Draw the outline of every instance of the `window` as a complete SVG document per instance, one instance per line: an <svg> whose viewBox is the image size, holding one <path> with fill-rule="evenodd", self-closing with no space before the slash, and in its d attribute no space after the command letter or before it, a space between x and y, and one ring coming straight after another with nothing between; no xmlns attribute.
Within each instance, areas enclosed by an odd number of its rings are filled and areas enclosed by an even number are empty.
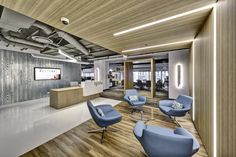
<svg viewBox="0 0 236 157"><path fill-rule="evenodd" d="M146 80L150 80L150 78L151 72L133 72L133 81L136 82L138 81L136 80L143 80L141 81Z"/></svg>
<svg viewBox="0 0 236 157"><path fill-rule="evenodd" d="M161 83L164 83L168 76L168 71L156 71L156 82L160 80L163 82Z"/></svg>

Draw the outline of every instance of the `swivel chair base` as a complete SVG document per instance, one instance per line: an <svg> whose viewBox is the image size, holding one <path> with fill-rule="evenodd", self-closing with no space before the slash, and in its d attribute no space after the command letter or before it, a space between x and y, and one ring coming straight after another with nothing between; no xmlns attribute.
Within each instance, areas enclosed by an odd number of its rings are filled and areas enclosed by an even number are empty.
<svg viewBox="0 0 236 157"><path fill-rule="evenodd" d="M102 133L102 136L100 140L100 143L104 143L103 142L105 131L108 131L115 132L120 131L112 128L104 127L102 128L97 129L93 130L87 132L90 133Z"/></svg>
<svg viewBox="0 0 236 157"><path fill-rule="evenodd" d="M130 118L134 121L136 122L141 121L148 121L148 119L144 118L143 119L143 115L144 111L140 108L142 107L137 107L139 108L135 107L136 108L131 107L132 111L131 109L131 113ZM136 112L140 113L140 119L133 115L133 113L135 113Z"/></svg>
<svg viewBox="0 0 236 157"><path fill-rule="evenodd" d="M169 116L169 118L173 120L175 124L179 127L182 127L180 123L177 121L176 117L173 117Z"/></svg>

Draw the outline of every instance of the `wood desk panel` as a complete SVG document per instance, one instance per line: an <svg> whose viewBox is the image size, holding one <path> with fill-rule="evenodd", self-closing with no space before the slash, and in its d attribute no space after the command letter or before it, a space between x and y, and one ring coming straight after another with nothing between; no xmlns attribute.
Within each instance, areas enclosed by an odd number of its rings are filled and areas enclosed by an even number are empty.
<svg viewBox="0 0 236 157"><path fill-rule="evenodd" d="M79 87L68 87L66 88L54 89L50 90L50 106L55 108L58 109L70 106L81 102L86 101L90 99L95 99L93 98L99 97L99 94L92 95L84 97L83 94L83 88Z"/></svg>

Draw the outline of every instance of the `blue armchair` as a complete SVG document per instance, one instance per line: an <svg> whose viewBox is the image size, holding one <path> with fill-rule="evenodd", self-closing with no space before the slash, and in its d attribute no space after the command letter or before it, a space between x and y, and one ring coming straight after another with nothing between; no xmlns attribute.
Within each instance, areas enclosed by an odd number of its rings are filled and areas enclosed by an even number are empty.
<svg viewBox="0 0 236 157"><path fill-rule="evenodd" d="M159 103L159 107L162 112L167 115L171 118L172 117L174 117L175 120L175 117L182 117L186 115L186 113L190 111L192 106L192 97L184 95L180 95L176 100L161 100ZM179 103L183 104L183 108L181 109L173 109L172 106L174 101L175 101ZM176 122L178 123L177 120Z"/></svg>
<svg viewBox="0 0 236 157"><path fill-rule="evenodd" d="M139 96L137 90L135 89L129 89L125 91L124 101L125 99L129 104L131 107L135 109L135 108L139 108L145 104L146 102L146 97L142 96ZM138 96L138 101L131 101L129 98L129 96Z"/></svg>
<svg viewBox="0 0 236 157"><path fill-rule="evenodd" d="M94 120L97 125L102 128L95 130L87 132L90 133L102 132L102 137L100 141L102 144L103 140L105 131L112 131L111 129L107 129L109 128L107 127L117 123L121 121L122 118L119 112L118 112L110 105L101 105L95 106L90 102L92 101L87 101L87 105L93 120ZM100 109L100 114L99 112ZM102 116L101 114L102 112Z"/></svg>
<svg viewBox="0 0 236 157"><path fill-rule="evenodd" d="M145 106L146 101L146 97L142 96L139 96L137 90L135 89L129 89L125 91L125 93L124 100L128 102L128 103L132 109L131 114L136 111L139 111L141 114L141 120L142 118L142 110L141 108L144 104ZM129 97L130 96L137 96L138 98L138 100L136 101L131 101Z"/></svg>
<svg viewBox="0 0 236 157"><path fill-rule="evenodd" d="M198 151L200 146L198 142L195 137L186 130L183 128L177 128L174 130L169 129L156 126L145 125L144 122L140 121L138 122L137 122L133 130L135 136L141 144L144 149L145 153L150 157L190 157Z"/></svg>

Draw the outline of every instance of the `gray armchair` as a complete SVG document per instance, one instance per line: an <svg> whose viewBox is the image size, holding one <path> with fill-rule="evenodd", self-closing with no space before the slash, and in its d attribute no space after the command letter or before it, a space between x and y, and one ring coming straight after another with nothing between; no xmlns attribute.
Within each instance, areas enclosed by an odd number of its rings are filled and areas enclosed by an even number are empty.
<svg viewBox="0 0 236 157"><path fill-rule="evenodd" d="M184 95L180 95L176 100L162 100L159 102L159 106L160 110L161 111L165 114L169 116L170 118L173 117L174 117L175 120L175 117L182 117L186 115L186 113L190 111L192 106L192 97ZM179 103L183 104L183 108L181 109L173 109L172 106L174 101L178 102ZM176 121L178 124L178 125L180 124Z"/></svg>
<svg viewBox="0 0 236 157"><path fill-rule="evenodd" d="M138 122L137 122L133 130L135 136L141 144L144 149L145 153L150 157L190 157L198 151L200 146L198 142L194 136L186 130L182 128L178 128L174 130L169 129L156 126L145 125L144 122L140 121Z"/></svg>
<svg viewBox="0 0 236 157"><path fill-rule="evenodd" d="M125 91L125 93L124 100L128 102L128 103L132 109L132 114L134 111L138 111L136 110L140 111L142 106L146 103L146 97L142 96L139 96L137 90L135 89L129 89ZM136 96L138 97L138 101L131 101L129 97L130 96Z"/></svg>
<svg viewBox="0 0 236 157"><path fill-rule="evenodd" d="M92 101L87 101L87 105L91 115L96 124L102 128L95 130L87 132L89 133L93 133L100 132L102 133L102 137L100 141L102 144L103 140L105 131L107 131L112 130L107 127L117 123L121 121L122 118L119 112L118 112L110 105L101 105L95 106L90 102ZM98 110L102 110L100 111L104 114L102 115L100 115L98 111Z"/></svg>

